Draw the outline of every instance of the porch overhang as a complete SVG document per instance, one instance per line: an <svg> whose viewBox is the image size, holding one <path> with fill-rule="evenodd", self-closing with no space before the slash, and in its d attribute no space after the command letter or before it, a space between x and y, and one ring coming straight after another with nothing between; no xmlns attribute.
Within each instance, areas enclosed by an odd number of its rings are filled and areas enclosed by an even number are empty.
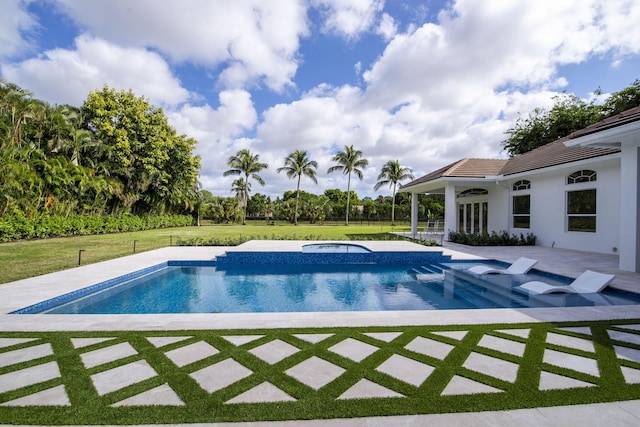
<svg viewBox="0 0 640 427"><path fill-rule="evenodd" d="M491 177L474 178L464 177L452 177L440 178L430 181L410 186L401 187L398 192L414 193L421 194L444 194L446 188L452 185L464 192L464 189L478 187L491 187L504 178L500 176L493 176Z"/></svg>

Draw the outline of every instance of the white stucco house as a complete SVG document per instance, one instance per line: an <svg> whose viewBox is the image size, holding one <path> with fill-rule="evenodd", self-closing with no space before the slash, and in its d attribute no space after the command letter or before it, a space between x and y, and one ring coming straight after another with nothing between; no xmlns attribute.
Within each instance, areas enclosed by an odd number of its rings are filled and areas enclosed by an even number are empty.
<svg viewBox="0 0 640 427"><path fill-rule="evenodd" d="M412 210L411 221L412 233L418 233L418 194L445 194L445 240L450 231L480 232L507 231L511 234L532 233L536 236L538 245L619 255L620 269L640 273L640 213L638 207L640 200L640 106L602 121L530 152L507 159L462 159L404 185L399 191L412 193Z"/></svg>

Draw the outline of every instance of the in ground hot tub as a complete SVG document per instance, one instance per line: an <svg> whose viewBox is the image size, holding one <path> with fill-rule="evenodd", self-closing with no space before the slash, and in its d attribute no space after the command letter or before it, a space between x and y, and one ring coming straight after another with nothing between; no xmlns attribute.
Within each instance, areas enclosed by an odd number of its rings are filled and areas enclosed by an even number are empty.
<svg viewBox="0 0 640 427"><path fill-rule="evenodd" d="M313 243L313 244L302 245L302 252L305 253L371 253L371 250L363 246L355 244L347 243Z"/></svg>

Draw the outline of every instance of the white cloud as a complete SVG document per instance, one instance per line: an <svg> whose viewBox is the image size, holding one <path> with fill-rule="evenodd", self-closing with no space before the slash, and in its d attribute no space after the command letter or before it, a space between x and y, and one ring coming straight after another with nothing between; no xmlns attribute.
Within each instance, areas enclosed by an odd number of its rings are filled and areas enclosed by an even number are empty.
<svg viewBox="0 0 640 427"><path fill-rule="evenodd" d="M37 26L36 20L25 10L27 1L23 0L3 0L2 5L2 13L0 13L0 57L9 57L18 54L31 47L29 42L23 38L23 33Z"/></svg>
<svg viewBox="0 0 640 427"><path fill-rule="evenodd" d="M244 132L253 128L257 119L257 114L252 102L250 93L243 90L230 90L219 93L219 101L220 105L216 110L207 105L199 106L185 105L179 109L167 113L176 129L199 140L201 146L211 148L212 144L220 142L227 143L236 137L240 137Z"/></svg>
<svg viewBox="0 0 640 427"><path fill-rule="evenodd" d="M156 49L167 55L175 62L187 61L212 67L223 66L220 82L224 87L237 88L247 84L263 81L271 90L280 91L292 84L292 79L297 69L296 53L299 47L299 38L307 34L305 6L299 0L244 0L226 1L194 0L175 2L148 0L114 0L107 2L100 0L58 0L65 10L81 27L85 27L98 36L124 46Z"/></svg>
<svg viewBox="0 0 640 427"><path fill-rule="evenodd" d="M266 188L254 183L253 191L277 197L295 184L277 171L286 155L296 149L305 149L318 164L318 186L304 179L301 188L318 194L329 188L346 188L346 176L326 173L335 152L352 143L370 162L363 181L354 180L353 187L361 196L377 194L372 190L381 165L394 158L419 176L463 157L494 157L503 155L500 145L508 128L537 107L550 108L553 96L572 83L562 73L562 65L579 63L598 57L617 63L640 52L640 3L636 0L543 0L539 1L461 0L449 1L436 22L421 25L429 9L421 4L413 9L416 19L396 19L384 11L382 0L188 0L177 2L146 0L60 0L56 3L86 34L77 38L73 49L52 49L24 62L3 65L2 76L31 90L40 98L59 103L81 104L89 91L107 84L146 96L156 104L165 105L170 122L180 131L199 140L197 151L203 157L202 184L217 195L229 196L232 179L222 177L229 156L247 147L271 166L260 174L267 180ZM295 86L300 53L300 39L309 35L307 9L320 13L323 22L314 27L332 38L341 37L355 51L364 33L380 35L387 45L370 67L366 59L355 56L353 69L365 86L320 84L294 99L287 89ZM29 45L20 38L20 30L34 25L23 2L5 0L1 9L16 12L17 21L5 22L7 14L0 16L0 42L0 55L10 55ZM187 92L170 67L186 64L211 76L207 90L220 89L218 106L194 105L196 96ZM289 95L262 111L256 111L257 96L249 91L265 89ZM322 39L324 35L311 35L309 46ZM398 33L398 22L404 22L403 32Z"/></svg>
<svg viewBox="0 0 640 427"><path fill-rule="evenodd" d="M137 96L144 96L156 105L174 105L187 101L189 94L172 73L168 65L158 54L137 48L122 48L103 40L84 35L75 39L75 50L55 49L47 51L36 58L29 59L19 63L7 64L1 67L2 74L6 79L29 89L39 98L55 103L62 104L81 105L90 91L101 88L106 84L113 88L125 90L132 89Z"/></svg>
<svg viewBox="0 0 640 427"><path fill-rule="evenodd" d="M336 34L347 39L356 39L361 34L370 30L376 24L377 16L382 10L384 5L384 0L312 0L312 4L320 10L324 17L323 31Z"/></svg>
<svg viewBox="0 0 640 427"><path fill-rule="evenodd" d="M393 18L385 12L381 19L377 29L377 33L381 35L385 40L390 40L396 35L397 31L397 25Z"/></svg>

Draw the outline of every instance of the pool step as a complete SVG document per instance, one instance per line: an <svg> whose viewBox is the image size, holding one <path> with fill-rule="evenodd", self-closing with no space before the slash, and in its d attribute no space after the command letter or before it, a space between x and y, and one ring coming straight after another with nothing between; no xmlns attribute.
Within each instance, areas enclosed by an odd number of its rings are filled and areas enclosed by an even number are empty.
<svg viewBox="0 0 640 427"><path fill-rule="evenodd" d="M427 266L424 265L417 268L413 268L411 271L415 274L416 280L423 282L428 282L439 281L443 280L445 266L438 264L431 264Z"/></svg>

